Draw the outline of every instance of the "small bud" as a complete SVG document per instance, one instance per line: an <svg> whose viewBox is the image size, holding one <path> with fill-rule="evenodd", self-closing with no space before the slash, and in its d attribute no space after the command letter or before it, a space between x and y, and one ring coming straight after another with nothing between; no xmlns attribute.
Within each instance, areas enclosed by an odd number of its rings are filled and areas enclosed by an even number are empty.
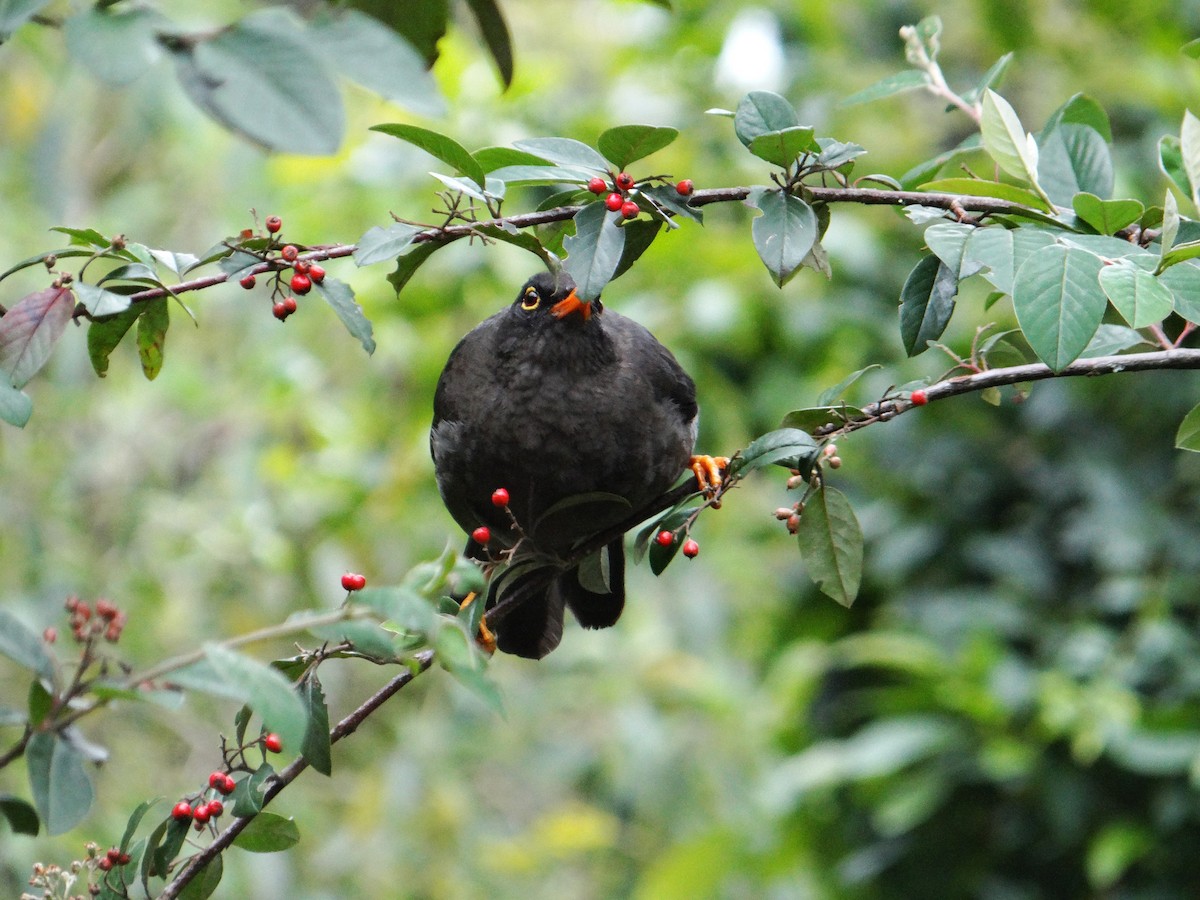
<svg viewBox="0 0 1200 900"><path fill-rule="evenodd" d="M800 516L797 514L793 514L787 521L787 528L790 533L795 534L798 529L800 521Z"/></svg>

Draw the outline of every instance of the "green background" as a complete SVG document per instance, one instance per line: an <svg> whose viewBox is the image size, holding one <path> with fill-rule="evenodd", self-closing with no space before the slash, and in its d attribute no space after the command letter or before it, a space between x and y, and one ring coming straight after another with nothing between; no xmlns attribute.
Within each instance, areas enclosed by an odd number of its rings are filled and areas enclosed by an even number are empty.
<svg viewBox="0 0 1200 900"><path fill-rule="evenodd" d="M864 588L849 612L817 594L773 509L791 501L780 476L760 473L697 526L702 553L655 579L644 565L629 572L629 606L617 628L590 634L570 626L561 648L539 664L500 656L490 665L507 711L499 717L441 671L423 676L335 751L333 779L307 774L270 808L298 820L304 838L286 855L227 854L222 896L277 897L1190 897L1200 893L1194 850L1200 837L1200 617L1197 459L1171 449L1175 427L1200 394L1195 375L1151 374L1038 385L1026 402L992 407L969 395L843 439L833 484L850 494L867 538ZM1002 90L1031 129L1077 90L1093 95L1113 117L1119 195L1162 202L1155 147L1198 96L1200 68L1177 51L1200 32L1200 7L1190 3L795 3L677 2L673 13L642 2L507 2L517 78L505 93L469 26L452 27L434 71L450 109L443 119L419 119L356 88L347 88L348 136L336 157L269 156L224 132L187 102L165 63L120 92L97 86L50 29L25 28L0 49L5 89L0 95L0 246L4 265L58 245L50 225L85 227L195 254L252 223L248 209L284 217L286 236L308 243L351 242L389 217L430 218L436 161L368 125L407 120L450 134L470 149L548 134L591 141L607 127L636 121L678 127L682 138L633 172L693 178L699 188L761 183L767 174L707 107L733 107L748 88L778 90L822 133L868 148L857 169L898 175L969 134L969 122L922 93L847 109L837 100L904 66L898 27L936 13L946 22L942 63L953 86L965 90L1005 51L1017 53ZM0 602L37 628L59 623L64 596L109 597L130 613L120 653L142 665L340 601L339 575L351 568L384 585L461 538L438 500L426 444L433 386L450 347L466 330L510 300L538 262L515 247L459 244L438 253L396 299L380 267L326 266L355 286L379 345L370 359L315 298L283 326L271 317L267 292L225 287L189 296L199 328L174 309L162 375L147 383L131 347L120 348L103 382L90 370L83 329L72 328L30 388L36 412L25 430L0 430ZM605 303L649 326L698 380L704 451L730 453L861 366L883 364L854 387L855 402L951 365L935 352L905 361L895 315L901 283L920 256L920 231L889 208L835 208L828 238L833 281L808 270L777 291L750 244L750 210L734 204L707 207L704 228L685 222L605 292ZM111 749L92 816L66 836L31 839L0 830L0 894L17 896L33 863L75 859L86 840L114 844L138 801L193 791L218 762L218 732L231 733L233 706L192 697L178 713L127 705L88 719L83 732ZM764 23L776 28L777 80L749 82L750 66L719 63L731 31ZM368 663L340 662L321 669L336 719L387 677ZM987 311L971 288L946 339L964 353L977 324L1013 322L1007 301ZM162 4L171 16L213 24L237 18L251 4ZM25 675L0 659L0 707L23 706ZM0 284L4 305L44 285L32 272ZM21 764L0 771L0 791L28 796ZM262 659L291 652L283 645L250 648Z"/></svg>

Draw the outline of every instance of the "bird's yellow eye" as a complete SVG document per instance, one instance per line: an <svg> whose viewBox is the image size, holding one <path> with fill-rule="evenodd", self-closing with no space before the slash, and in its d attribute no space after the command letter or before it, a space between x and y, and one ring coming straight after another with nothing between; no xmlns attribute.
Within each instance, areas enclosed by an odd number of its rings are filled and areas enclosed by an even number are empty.
<svg viewBox="0 0 1200 900"><path fill-rule="evenodd" d="M535 288L529 286L524 293L521 305L523 310L531 311L537 308L540 302L540 296Z"/></svg>

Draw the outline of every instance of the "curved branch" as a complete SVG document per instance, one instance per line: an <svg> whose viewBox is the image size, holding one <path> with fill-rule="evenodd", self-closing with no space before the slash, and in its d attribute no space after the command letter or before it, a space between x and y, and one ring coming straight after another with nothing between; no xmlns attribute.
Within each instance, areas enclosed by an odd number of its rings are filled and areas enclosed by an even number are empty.
<svg viewBox="0 0 1200 900"><path fill-rule="evenodd" d="M957 213L968 211L989 215L1014 214L1046 220L1045 212L1002 199L942 193L877 189L813 187L805 185L802 190L810 199L824 203L852 203L862 205L912 206L923 205ZM526 228L572 219L583 206L573 205L488 220L482 222L431 227L414 235L413 243L437 242L445 244L478 235L480 228L488 226ZM165 287L151 288L130 295L130 302L141 302L212 287L228 281L228 273L222 272ZM690 199L690 206L700 207L716 203L745 201L751 193L751 187L732 187L696 191ZM298 258L307 261L319 261L350 256L358 249L353 243L313 247ZM271 259L238 274L242 275L278 271L282 265Z"/></svg>
<svg viewBox="0 0 1200 900"><path fill-rule="evenodd" d="M416 666L397 675L331 729L330 739L333 744L351 734L373 713L420 674L431 667L435 652L428 650L415 655ZM205 848L191 857L159 895L159 900L170 900L179 896L181 891L217 856L229 847L255 817L237 817ZM262 805L265 806L308 767L308 760L299 756L272 778L264 793Z"/></svg>
<svg viewBox="0 0 1200 900"><path fill-rule="evenodd" d="M1079 359L1057 372L1041 362L986 370L981 372L949 377L924 389L928 402L1002 386L1061 377L1096 376L1116 374L1128 371L1171 370L1200 370L1200 349L1172 349L1160 351ZM816 430L815 435L821 437L847 434L877 422L888 420L915 407L908 399L887 399L862 408L862 415L850 417L843 423L828 425Z"/></svg>

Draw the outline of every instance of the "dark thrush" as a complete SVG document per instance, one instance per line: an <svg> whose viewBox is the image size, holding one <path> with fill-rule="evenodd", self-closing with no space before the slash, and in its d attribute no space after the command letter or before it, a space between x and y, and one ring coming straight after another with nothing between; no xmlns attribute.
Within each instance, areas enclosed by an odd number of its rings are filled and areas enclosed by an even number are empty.
<svg viewBox="0 0 1200 900"><path fill-rule="evenodd" d="M620 536L579 562L579 545L620 524L631 520L677 481L691 464L705 488L720 475L709 457L692 457L698 413L694 383L672 355L648 330L630 319L577 296L573 280L566 273L540 273L524 284L514 302L473 329L452 351L436 388L431 446L440 493L451 515L469 535L483 524L491 534L487 548L468 540L468 553L480 558L511 554L509 584L485 619L502 651L539 659L555 648L561 639L565 607L588 629L612 626L624 606L624 552ZM508 509L494 505L492 495L500 487L508 491Z"/></svg>

